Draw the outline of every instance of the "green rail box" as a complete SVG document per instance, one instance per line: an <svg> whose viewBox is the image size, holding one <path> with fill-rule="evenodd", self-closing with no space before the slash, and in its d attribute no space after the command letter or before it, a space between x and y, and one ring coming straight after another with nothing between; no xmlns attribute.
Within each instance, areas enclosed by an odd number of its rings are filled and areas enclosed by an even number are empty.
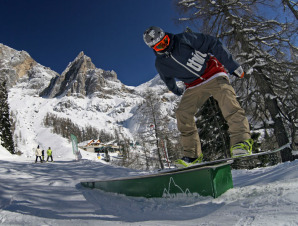
<svg viewBox="0 0 298 226"><path fill-rule="evenodd" d="M230 164L232 163L230 162L219 163L219 164L180 169L176 170L171 170L155 174L151 174L139 176L99 181L85 182L80 182L84 187L100 189L107 192L111 192L131 196L151 198L156 197L172 197L181 195L185 195L189 196L194 195L218 197L229 189L233 188L233 184Z"/></svg>

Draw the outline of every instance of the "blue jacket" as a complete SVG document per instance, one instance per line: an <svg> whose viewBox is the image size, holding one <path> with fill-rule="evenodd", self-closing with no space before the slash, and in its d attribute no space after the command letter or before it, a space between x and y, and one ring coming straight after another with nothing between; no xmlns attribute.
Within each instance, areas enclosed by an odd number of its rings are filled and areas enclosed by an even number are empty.
<svg viewBox="0 0 298 226"><path fill-rule="evenodd" d="M167 32L170 38L170 45L163 54L155 52L156 56L155 66L161 78L170 90L177 95L181 95L184 91L182 89L177 87L175 78L189 84L201 76L206 68L206 63L211 55L215 56L224 66L228 71L229 73L233 73L240 65L235 61L229 52L218 39L212 36L199 33L182 33L174 35Z"/></svg>

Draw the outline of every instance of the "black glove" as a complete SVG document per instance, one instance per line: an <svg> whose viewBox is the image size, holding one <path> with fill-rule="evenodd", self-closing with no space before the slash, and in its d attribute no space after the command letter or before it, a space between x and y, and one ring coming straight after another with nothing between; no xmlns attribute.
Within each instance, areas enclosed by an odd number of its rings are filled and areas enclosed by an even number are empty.
<svg viewBox="0 0 298 226"><path fill-rule="evenodd" d="M180 88L178 87L176 92L174 93L179 96L180 96L184 93L184 89L182 88Z"/></svg>
<svg viewBox="0 0 298 226"><path fill-rule="evenodd" d="M232 74L237 77L242 78L244 77L244 72L242 67L240 65Z"/></svg>

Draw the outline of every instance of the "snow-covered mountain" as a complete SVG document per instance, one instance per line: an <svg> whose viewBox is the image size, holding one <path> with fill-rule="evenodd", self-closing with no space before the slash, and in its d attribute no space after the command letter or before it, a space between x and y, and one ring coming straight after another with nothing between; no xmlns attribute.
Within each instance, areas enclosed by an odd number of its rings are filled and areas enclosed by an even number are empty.
<svg viewBox="0 0 298 226"><path fill-rule="evenodd" d="M101 69L96 68L92 62L90 57L86 56L82 51L75 59L73 62L69 63L68 67L65 70L61 75L56 77L51 80L51 84L41 93L41 96L52 97L59 97L67 95L68 96L73 95L90 96L100 92L103 96L106 94L113 94L113 90L108 81L112 81L120 83L117 79L117 74L113 71L105 71ZM114 87L117 89L122 87ZM109 90L105 89L109 87Z"/></svg>
<svg viewBox="0 0 298 226"><path fill-rule="evenodd" d="M114 134L116 130L121 132L123 136L129 139L134 140L139 129L143 126L139 121L142 116L138 109L140 104L144 101L144 97L149 88L151 89L161 97L163 105L163 113L164 117L169 119L171 126L175 126L174 112L178 99L174 94L170 93L157 74L152 80L137 87L127 86L117 79L117 74L113 71L106 71L100 68L96 68L91 59L82 52L70 63L61 75L39 64L24 51L18 51L2 44L0 46L0 70L2 78L6 78L9 83L9 101L10 107L15 123L15 128L14 139L18 145L17 149L29 156L33 155L33 150L39 144L46 148L50 146L57 150L64 145L71 147L67 139L63 139L58 135L52 133L51 128L45 128L43 121L47 113L51 113L60 118L67 118L82 128L87 126L91 126L106 133Z"/></svg>
<svg viewBox="0 0 298 226"><path fill-rule="evenodd" d="M27 52L23 51L18 51L11 48L0 43L0 77L1 79L5 78L7 82L7 86L10 88L20 82L26 83L26 89L30 89L36 93L42 92L49 84L50 80L54 77L58 76L58 73L54 72L49 68L41 65L34 60Z"/></svg>

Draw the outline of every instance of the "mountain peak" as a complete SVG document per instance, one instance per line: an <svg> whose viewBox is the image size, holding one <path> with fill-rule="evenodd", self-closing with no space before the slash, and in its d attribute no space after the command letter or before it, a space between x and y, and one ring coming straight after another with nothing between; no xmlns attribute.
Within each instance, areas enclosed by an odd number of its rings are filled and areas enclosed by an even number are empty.
<svg viewBox="0 0 298 226"><path fill-rule="evenodd" d="M75 59L74 61L76 61L78 59L82 58L82 57L86 56L82 50Z"/></svg>
<svg viewBox="0 0 298 226"><path fill-rule="evenodd" d="M75 94L76 95L89 96L96 92L102 93L106 91L102 88L107 85L107 81L116 81L121 82L117 80L117 75L113 70L112 72L103 70L95 67L90 57L86 56L82 50L77 57L71 62L60 76L52 79L50 86L46 90L40 95L50 97L67 96Z"/></svg>
<svg viewBox="0 0 298 226"><path fill-rule="evenodd" d="M1 78L6 78L8 87L10 87L16 84L18 80L28 74L28 72L38 63L25 51L19 51L11 48L1 43L0 44L0 68L3 73L1 74L5 75Z"/></svg>

